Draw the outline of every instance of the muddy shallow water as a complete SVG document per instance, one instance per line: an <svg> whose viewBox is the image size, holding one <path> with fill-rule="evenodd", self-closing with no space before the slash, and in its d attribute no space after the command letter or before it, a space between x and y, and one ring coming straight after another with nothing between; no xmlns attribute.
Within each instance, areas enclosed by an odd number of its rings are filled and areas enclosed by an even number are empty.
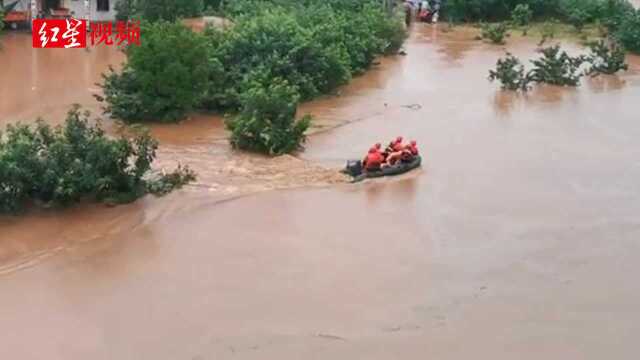
<svg viewBox="0 0 640 360"><path fill-rule="evenodd" d="M317 116L316 131L301 158L269 160L228 150L220 121L201 114L178 126L157 126L153 130L162 143L161 163L168 166L180 160L204 173L197 185L160 199L150 197L122 207L84 206L62 212L36 211L22 218L0 218L0 350L12 359L295 359L306 358L331 359L469 359L636 359L635 335L640 329L640 287L634 277L640 263L640 170L638 137L640 133L640 58L630 57L631 70L622 76L585 79L579 89L540 87L524 97L503 93L485 77L504 48L474 42L472 32L416 25L406 48L408 56L388 59L335 96L311 102L301 109ZM0 123L47 113L55 124L71 102L98 109L87 89L107 63L119 61L117 53L66 61L41 60L34 65L22 43L23 58L20 62L0 51L0 63L24 70L55 77L91 67L84 80L69 80L66 90L32 94L16 73L2 72ZM426 158L424 169L399 178L355 184L334 184L331 169L360 154L374 141L388 139L398 134L417 139ZM536 39L509 40L508 50L522 57L534 57ZM22 106L6 99L4 94L15 93ZM263 191L303 186L300 190ZM41 96L42 105L28 106Z"/></svg>

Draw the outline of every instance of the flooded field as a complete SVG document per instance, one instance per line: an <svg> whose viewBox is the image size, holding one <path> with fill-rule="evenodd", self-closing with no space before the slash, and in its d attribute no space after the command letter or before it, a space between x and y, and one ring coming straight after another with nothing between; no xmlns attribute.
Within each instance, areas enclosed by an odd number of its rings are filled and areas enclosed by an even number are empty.
<svg viewBox="0 0 640 360"><path fill-rule="evenodd" d="M98 103L93 98L93 94L100 93L100 88L95 84L101 80L101 75L111 65L118 67L125 59L124 55L114 47L99 47L88 50L80 49L68 51L64 49L48 49L44 51L34 51L31 42L31 34L8 32L2 36L2 51L0 51L0 78L3 82L0 86L0 125L3 130L7 123L18 121L32 121L41 116L51 123L59 123L73 103L78 103L97 114L100 108Z"/></svg>
<svg viewBox="0 0 640 360"><path fill-rule="evenodd" d="M160 165L189 164L201 175L197 184L161 199L148 197L134 204L112 208L96 205L82 206L60 212L36 211L20 218L0 218L0 349L5 357L15 359L394 359L635 359L635 335L640 329L640 287L633 276L640 269L640 146L636 140L640 135L640 57L629 57L630 71L619 76L584 79L578 89L539 87L526 96L503 93L485 77L505 48L473 41L474 31L416 24L406 47L407 56L386 59L335 96L312 101L300 110L317 116L313 136L300 156L269 159L230 151L220 117L196 114L182 124L152 127L161 142ZM87 52L34 52L28 36L12 34L4 37L0 63L0 124L43 116L51 123L60 123L69 105L76 102L95 112L100 108L91 95L102 70L122 62L122 54L106 47ZM418 140L426 161L422 170L400 177L349 185L335 171L349 158L360 157L371 144L398 135ZM537 40L513 37L506 48L522 58L534 58ZM109 119L103 122L113 134L120 128ZM564 44L572 52L583 51L576 44Z"/></svg>

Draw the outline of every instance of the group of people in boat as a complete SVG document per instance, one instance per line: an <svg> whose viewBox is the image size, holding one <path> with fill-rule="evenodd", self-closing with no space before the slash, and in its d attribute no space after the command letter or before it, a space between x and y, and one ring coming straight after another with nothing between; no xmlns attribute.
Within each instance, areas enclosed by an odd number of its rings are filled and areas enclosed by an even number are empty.
<svg viewBox="0 0 640 360"><path fill-rule="evenodd" d="M407 144L403 144L403 137L399 136L397 138L391 141L387 147L383 150L381 144L377 143L369 149L368 153L362 161L363 167L366 171L377 171L389 166L393 166L401 162L411 162L419 153L416 140L412 140Z"/></svg>
<svg viewBox="0 0 640 360"><path fill-rule="evenodd" d="M442 4L443 0L405 0L405 21L407 26L409 26L414 15L419 21L424 22L433 23L437 23L440 11Z"/></svg>

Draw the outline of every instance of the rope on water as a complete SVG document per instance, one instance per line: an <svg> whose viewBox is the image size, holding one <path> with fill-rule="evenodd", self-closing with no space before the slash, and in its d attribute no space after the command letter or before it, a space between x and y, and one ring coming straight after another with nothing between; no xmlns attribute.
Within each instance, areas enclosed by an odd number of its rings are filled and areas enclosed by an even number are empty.
<svg viewBox="0 0 640 360"><path fill-rule="evenodd" d="M422 109L422 105L413 103L415 104L403 105L401 105L401 107L411 109L409 110L417 111L421 109Z"/></svg>

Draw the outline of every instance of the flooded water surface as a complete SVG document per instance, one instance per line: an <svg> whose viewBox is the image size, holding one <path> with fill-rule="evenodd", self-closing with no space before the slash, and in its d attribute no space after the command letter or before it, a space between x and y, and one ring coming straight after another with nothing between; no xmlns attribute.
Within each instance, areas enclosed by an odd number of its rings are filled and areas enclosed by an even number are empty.
<svg viewBox="0 0 640 360"><path fill-rule="evenodd" d="M114 47L98 47L90 49L49 49L37 51L32 48L31 34L9 32L2 36L2 51L0 51L0 78L3 82L0 86L0 125L3 129L7 123L18 121L32 121L39 116L45 118L48 122L57 123L64 119L64 115L73 103L77 103L97 114L100 108L93 95L101 92L97 84L101 79L101 75L110 66L118 67L124 60L124 55Z"/></svg>
<svg viewBox="0 0 640 360"><path fill-rule="evenodd" d="M94 204L57 212L38 210L21 217L0 219L0 347L3 357L14 359L426 359L636 359L635 335L640 331L640 286L633 276L640 270L640 121L640 58L629 56L630 71L618 76L584 79L578 89L539 86L525 96L502 92L485 77L506 49L525 59L535 57L537 39L512 38L506 48L476 42L472 30L417 25L406 46L407 55L384 59L374 69L334 95L305 104L301 110L317 117L306 150L297 157L266 158L230 151L221 118L199 114L179 125L154 126L151 131L161 140L160 165L188 164L201 174L197 184L163 198L148 197L133 204L111 208ZM108 48L81 53L32 51L28 39L12 34L4 38L0 62L0 124L46 115L47 121L59 124L69 104L77 102L97 112L92 85L108 65L121 63L122 55ZM421 170L399 177L348 185L336 171L349 158L358 158L375 141L387 141L399 134L418 141L425 163ZM571 52L583 51L577 44L564 43ZM103 120L108 129L117 128L111 120Z"/></svg>

